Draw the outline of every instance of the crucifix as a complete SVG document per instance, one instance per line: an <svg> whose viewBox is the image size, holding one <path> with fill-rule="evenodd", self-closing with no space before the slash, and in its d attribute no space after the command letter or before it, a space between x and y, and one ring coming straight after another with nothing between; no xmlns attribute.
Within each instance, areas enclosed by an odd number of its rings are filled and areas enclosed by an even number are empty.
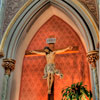
<svg viewBox="0 0 100 100"><path fill-rule="evenodd" d="M40 55L44 55L46 58L47 65L46 63L44 70L44 74L43 79L47 79L48 90L48 94L49 98L51 97L49 96L53 93L52 89L54 84L54 76L55 74L60 76L60 78L63 78L63 74L59 71L61 70L56 69L55 67L55 63L54 59L55 61L55 56L56 54L69 53L77 53L78 47L77 46L71 47L73 46L68 46L67 48L60 50L56 50L54 49L54 45L56 42L56 38L51 37L47 39L46 42L47 42L49 46L45 47L44 50L40 51L41 50L33 51L35 50L30 51L26 51L25 55L33 55L37 54ZM52 100L53 100L53 99L49 99Z"/></svg>

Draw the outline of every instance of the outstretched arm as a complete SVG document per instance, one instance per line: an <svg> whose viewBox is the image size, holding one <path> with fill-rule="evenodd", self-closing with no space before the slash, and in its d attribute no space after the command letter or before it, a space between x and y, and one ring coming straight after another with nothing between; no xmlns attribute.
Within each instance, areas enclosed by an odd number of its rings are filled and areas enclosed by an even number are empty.
<svg viewBox="0 0 100 100"><path fill-rule="evenodd" d="M30 54L34 54L45 55L45 52L41 52L32 50L33 51L26 51L25 55L26 53L26 55Z"/></svg>
<svg viewBox="0 0 100 100"><path fill-rule="evenodd" d="M70 46L64 49L55 51L55 53L63 53L63 52L72 50L73 48L74 47Z"/></svg>

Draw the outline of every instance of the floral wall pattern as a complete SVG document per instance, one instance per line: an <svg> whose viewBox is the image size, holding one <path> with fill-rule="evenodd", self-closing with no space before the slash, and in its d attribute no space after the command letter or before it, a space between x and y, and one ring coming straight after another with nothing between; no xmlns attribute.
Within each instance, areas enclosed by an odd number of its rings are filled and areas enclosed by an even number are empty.
<svg viewBox="0 0 100 100"><path fill-rule="evenodd" d="M49 44L46 44L46 40L49 36L54 35L56 39L55 48L56 49L62 49L67 47L68 46L79 46L79 53L60 54L55 56L57 57L55 59L56 68L61 70L61 71L64 75L63 79L61 79L57 76L55 76L54 89L54 100L61 100L62 94L61 96L61 91L65 86L69 86L73 83L77 83L78 82L83 81L84 85L87 85L87 89L91 89L90 77L89 66L86 57L86 52L84 47L79 37L72 27L71 27L61 19L56 16L52 16L37 32L31 41L27 49L28 50L41 50L46 46ZM44 67L46 63L45 57L43 56L25 56L23 62L23 67L22 74L20 91L20 95L19 100L47 100L48 96L47 91L47 81L43 79L42 79Z"/></svg>

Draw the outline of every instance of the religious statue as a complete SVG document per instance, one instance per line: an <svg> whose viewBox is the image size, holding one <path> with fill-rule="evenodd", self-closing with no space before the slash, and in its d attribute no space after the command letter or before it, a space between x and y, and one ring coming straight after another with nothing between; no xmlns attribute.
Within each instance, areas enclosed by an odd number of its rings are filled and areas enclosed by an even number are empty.
<svg viewBox="0 0 100 100"><path fill-rule="evenodd" d="M55 51L49 48L50 47L45 47L43 52L35 51L31 50L33 51L27 51L32 54L37 53L35 54L45 55L47 64L46 65L44 69L44 74L43 78L46 79L47 79L48 89L48 94L51 94L51 89L54 79L54 74L59 75L61 79L63 76L63 74L59 71L61 70L57 70L55 67L55 56L56 54L71 50L72 50L73 47L70 46L66 48L61 50L57 50Z"/></svg>

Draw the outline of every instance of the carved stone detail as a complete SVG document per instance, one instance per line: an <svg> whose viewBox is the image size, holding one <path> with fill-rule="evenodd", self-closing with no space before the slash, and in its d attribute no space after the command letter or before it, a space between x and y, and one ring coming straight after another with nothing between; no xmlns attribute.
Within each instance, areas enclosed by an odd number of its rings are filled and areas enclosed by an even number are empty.
<svg viewBox="0 0 100 100"><path fill-rule="evenodd" d="M3 28L2 35L4 33L7 27L13 18L19 10L27 1L28 0L7 0L6 3L5 14L4 19Z"/></svg>
<svg viewBox="0 0 100 100"><path fill-rule="evenodd" d="M99 51L90 51L90 53L89 51L87 55L88 61L92 66L92 68L96 68L96 62L99 58Z"/></svg>
<svg viewBox="0 0 100 100"><path fill-rule="evenodd" d="M96 23L99 24L98 22L99 22L98 9L98 5L96 1L97 0L77 0L79 1L86 7L95 18Z"/></svg>
<svg viewBox="0 0 100 100"><path fill-rule="evenodd" d="M11 71L14 70L15 66L15 62L17 62L13 59L5 58L7 59L3 59L3 61L2 66L3 66L5 70L5 74L10 75Z"/></svg>
<svg viewBox="0 0 100 100"><path fill-rule="evenodd" d="M27 1L28 0L6 0L6 5L5 12L4 16L5 15L3 20L4 20L2 24L3 25L2 29L1 33L2 31L2 35L3 35L7 27L11 21L18 11ZM85 6L88 8L92 15L94 15L95 18L98 25L99 20L98 22L99 19L98 16L97 6L96 8L97 3L96 5L96 0L77 0L79 1Z"/></svg>

